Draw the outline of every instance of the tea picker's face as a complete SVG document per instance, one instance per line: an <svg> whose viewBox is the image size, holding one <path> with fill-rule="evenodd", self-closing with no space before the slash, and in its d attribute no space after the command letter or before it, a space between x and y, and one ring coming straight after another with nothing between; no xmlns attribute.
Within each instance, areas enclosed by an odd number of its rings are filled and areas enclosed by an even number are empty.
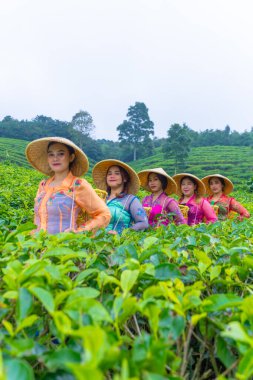
<svg viewBox="0 0 253 380"><path fill-rule="evenodd" d="M162 183L158 177L157 174L153 173L150 173L148 177L148 185L151 191L151 192L155 192L155 193L159 192L163 190L162 187Z"/></svg>
<svg viewBox="0 0 253 380"><path fill-rule="evenodd" d="M194 193L195 191L197 186L195 185L193 181L192 181L188 178L184 178L181 183L181 191L184 196L191 197Z"/></svg>
<svg viewBox="0 0 253 380"><path fill-rule="evenodd" d="M211 191L213 194L217 194L222 193L223 189L222 183L221 182L219 178L217 177L212 177L209 182L209 186Z"/></svg>
<svg viewBox="0 0 253 380"><path fill-rule="evenodd" d="M52 171L56 173L61 173L69 170L69 166L70 164L74 159L74 154L70 154L70 153L67 147L63 144L59 143L56 143L49 146L47 154L48 163Z"/></svg>
<svg viewBox="0 0 253 380"><path fill-rule="evenodd" d="M106 178L107 184L110 188L118 188L118 187L123 185L123 179L120 170L118 166L111 166L108 170Z"/></svg>

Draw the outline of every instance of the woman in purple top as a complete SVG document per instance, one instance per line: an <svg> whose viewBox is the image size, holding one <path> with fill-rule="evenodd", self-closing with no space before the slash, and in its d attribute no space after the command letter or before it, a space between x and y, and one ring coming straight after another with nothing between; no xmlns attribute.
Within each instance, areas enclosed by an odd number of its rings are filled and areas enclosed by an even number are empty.
<svg viewBox="0 0 253 380"><path fill-rule="evenodd" d="M145 197L142 202L143 207L148 210L149 222L150 226L168 225L172 220L177 224L187 224L183 216L175 199L169 197L168 194L176 193L177 186L174 180L161 168L156 168L154 169L144 170L138 173L138 174L142 187L151 192L151 194Z"/></svg>

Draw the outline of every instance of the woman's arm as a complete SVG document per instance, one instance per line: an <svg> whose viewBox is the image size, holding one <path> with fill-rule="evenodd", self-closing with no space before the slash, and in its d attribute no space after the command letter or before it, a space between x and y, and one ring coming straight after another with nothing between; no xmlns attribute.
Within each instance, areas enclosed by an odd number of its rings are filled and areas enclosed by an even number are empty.
<svg viewBox="0 0 253 380"><path fill-rule="evenodd" d="M133 219L134 223L130 228L136 230L143 230L149 227L148 221L146 213L141 204L138 198L134 197L134 199L130 201L129 210L130 215L131 213L131 218Z"/></svg>
<svg viewBox="0 0 253 380"><path fill-rule="evenodd" d="M244 218L248 218L250 217L250 213L248 212L246 208L245 208L237 201L233 198L232 197L230 202L229 209L230 210L231 210L239 214L239 215L238 219L242 220Z"/></svg>
<svg viewBox="0 0 253 380"><path fill-rule="evenodd" d="M38 227L30 232L33 233L34 233L40 230L40 221L39 210L36 211L36 207L34 207L34 224ZM34 200L36 206L37 199L40 194L44 189L46 182L46 181L44 178L39 184L38 190L37 191L36 196Z"/></svg>
<svg viewBox="0 0 253 380"><path fill-rule="evenodd" d="M216 215L214 210L210 204L206 199L204 199L202 204L202 208L206 221L207 225L209 223L213 223L217 221L218 219Z"/></svg>
<svg viewBox="0 0 253 380"><path fill-rule="evenodd" d="M77 231L79 232L84 231L94 230L101 228L106 227L109 223L111 216L109 209L106 205L104 201L98 196L92 187L87 181L83 179L79 179L78 183L74 187L74 193L75 201L83 211L87 212L91 219L86 222L85 224L80 226Z"/></svg>
<svg viewBox="0 0 253 380"><path fill-rule="evenodd" d="M177 202L173 199L171 199L168 204L166 208L166 211L169 213L173 213L173 219L177 225L182 224L187 224L187 223L181 212Z"/></svg>

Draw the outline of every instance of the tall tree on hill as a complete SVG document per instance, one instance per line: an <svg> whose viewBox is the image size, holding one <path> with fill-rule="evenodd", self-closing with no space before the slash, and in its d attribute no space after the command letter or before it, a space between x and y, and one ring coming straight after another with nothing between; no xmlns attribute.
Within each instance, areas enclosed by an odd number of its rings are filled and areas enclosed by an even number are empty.
<svg viewBox="0 0 253 380"><path fill-rule="evenodd" d="M179 124L172 124L167 133L168 137L164 144L163 149L164 155L165 153L165 158L173 158L174 162L175 174L177 173L179 169L183 170L190 151L191 145L190 130L186 124L181 125Z"/></svg>
<svg viewBox="0 0 253 380"><path fill-rule="evenodd" d="M117 129L119 132L119 140L123 146L127 145L131 147L133 152L133 159L135 162L137 155L137 150L146 140L150 138L150 135L154 135L154 123L149 119L148 109L145 104L140 102L136 102L134 106L129 106L127 116L128 119L123 121L123 123L118 126Z"/></svg>
<svg viewBox="0 0 253 380"><path fill-rule="evenodd" d="M73 116L71 123L71 125L73 129L73 136L72 136L76 143L82 148L84 147L85 139L85 138L90 137L91 133L95 128L92 117L87 111L81 110ZM76 131L77 133L74 132Z"/></svg>

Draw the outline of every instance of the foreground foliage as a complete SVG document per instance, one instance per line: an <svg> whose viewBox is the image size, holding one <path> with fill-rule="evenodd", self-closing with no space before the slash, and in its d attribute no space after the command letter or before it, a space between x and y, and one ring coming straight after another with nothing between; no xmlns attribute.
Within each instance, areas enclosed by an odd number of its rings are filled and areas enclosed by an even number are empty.
<svg viewBox="0 0 253 380"><path fill-rule="evenodd" d="M0 350L0 379L16 380L29 379L69 380L82 379L144 380L181 379L250 379L253 375L253 287L252 268L253 224L250 219L240 223L236 221L193 227L172 225L140 233L125 231L122 236L110 236L101 230L95 238L88 234L77 234L69 233L50 236L43 232L31 236L29 232L32 228L30 209L26 209L24 200L27 195L25 191L19 194L18 206L5 202L12 216L9 220L7 214L0 228L0 245L1 249L0 268ZM23 185L26 176L23 172ZM25 216L22 221L22 209ZM12 178L13 187L16 179Z"/></svg>

